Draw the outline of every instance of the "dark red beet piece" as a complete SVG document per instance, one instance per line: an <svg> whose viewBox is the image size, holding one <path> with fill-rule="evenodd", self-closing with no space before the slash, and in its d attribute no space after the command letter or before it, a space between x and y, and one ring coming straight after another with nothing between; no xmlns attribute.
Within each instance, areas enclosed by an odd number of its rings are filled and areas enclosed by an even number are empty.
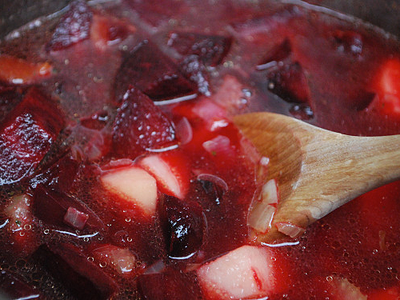
<svg viewBox="0 0 400 300"><path fill-rule="evenodd" d="M29 176L38 165L50 148L61 130L64 126L64 120L60 111L54 103L49 98L45 96L36 88L31 88L25 96L21 103L19 103L0 125L0 185L12 184L19 181L23 178Z"/></svg>
<svg viewBox="0 0 400 300"><path fill-rule="evenodd" d="M67 223L65 223L64 218L67 212L70 207L74 208L83 213L89 216L86 223L86 227L93 228L100 230L104 228L104 224L96 214L82 202L75 198L71 197L64 193L58 191L47 189L41 186L40 186L35 189L33 199L33 211L34 215L45 223L53 226L67 228L73 228Z"/></svg>
<svg viewBox="0 0 400 300"><path fill-rule="evenodd" d="M32 257L46 268L49 273L58 281L64 285L77 299L82 299L86 300L93 299L108 299L118 288L117 283L110 277L95 263L87 259L87 255L80 249L70 244L60 243L61 244L41 245Z"/></svg>
<svg viewBox="0 0 400 300"><path fill-rule="evenodd" d="M303 69L299 62L293 61L292 56L292 47L289 40L285 39L282 43L274 46L256 68L258 70L267 72L267 78L266 83L269 90L280 97L284 100L291 103L307 103L309 99L309 91L306 77Z"/></svg>
<svg viewBox="0 0 400 300"><path fill-rule="evenodd" d="M215 66L220 64L229 51L232 43L232 38L228 37L213 35L208 35L189 32L180 32L176 33L171 33L168 41L168 45L173 48L182 55L186 56L195 54L207 65Z"/></svg>
<svg viewBox="0 0 400 300"><path fill-rule="evenodd" d="M164 113L145 95L136 88L130 88L125 94L124 100L119 109L113 127L113 145L114 155L120 158L124 157L135 158L147 149L156 149L171 144L175 139L175 130L172 123Z"/></svg>
<svg viewBox="0 0 400 300"><path fill-rule="evenodd" d="M267 74L267 82L269 90L280 97L284 100L291 103L307 103L309 98L309 92L306 78L302 68L300 64L296 62L291 64L285 64L277 69L272 71Z"/></svg>
<svg viewBox="0 0 400 300"><path fill-rule="evenodd" d="M0 288L1 292L5 292L10 298L15 299L45 299L41 292L36 289L32 286L25 282L24 279L19 276L8 270L0 270ZM4 294L0 293L0 299L6 299L3 298Z"/></svg>
<svg viewBox="0 0 400 300"><path fill-rule="evenodd" d="M272 63L276 65L279 62L283 61L289 57L292 51L290 41L286 38L282 43L276 46L272 49L271 49L267 55L257 67L257 69L261 70L264 68L270 67Z"/></svg>
<svg viewBox="0 0 400 300"><path fill-rule="evenodd" d="M195 55L191 55L184 58L180 65L181 70L189 79L197 84L198 91L202 94L209 96L211 95L210 91L209 76L207 72L203 61L200 60L199 56Z"/></svg>
<svg viewBox="0 0 400 300"><path fill-rule="evenodd" d="M70 152L66 152L60 157L48 162L48 164L41 166L41 172L36 174L30 181L30 187L35 188L41 184L62 192L68 192L70 189L76 177L80 167L80 163L74 159L72 157Z"/></svg>
<svg viewBox="0 0 400 300"><path fill-rule="evenodd" d="M165 196L159 212L163 228L165 240L167 247L167 253L172 258L180 258L189 257L196 253L200 248L202 246L205 227L205 217L203 214L202 208L198 203L191 201L183 201L172 196Z"/></svg>
<svg viewBox="0 0 400 300"><path fill-rule="evenodd" d="M156 45L145 40L125 58L117 74L115 84L115 95L117 100L121 100L125 92L130 85L134 85L147 95L154 101L161 100L171 99L192 94L195 94L195 85L188 80L179 70L178 66L174 64L171 60L158 49Z"/></svg>
<svg viewBox="0 0 400 300"><path fill-rule="evenodd" d="M18 91L19 89L18 88L0 84L0 122L2 122L5 118L21 100L22 98L22 94Z"/></svg>
<svg viewBox="0 0 400 300"><path fill-rule="evenodd" d="M341 53L347 54L349 53L356 57L361 55L363 50L364 43L363 42L363 37L359 33L352 31L334 30L336 31L331 32L331 35L333 39L333 44L336 48L338 52L343 52Z"/></svg>
<svg viewBox="0 0 400 300"><path fill-rule="evenodd" d="M71 3L69 9L61 19L56 28L50 41L46 46L46 51L56 51L64 49L69 47L81 41L89 38L90 34L90 28L93 16L91 11L86 2L87 1L79 0Z"/></svg>
<svg viewBox="0 0 400 300"><path fill-rule="evenodd" d="M142 275L138 277L138 288L141 299L158 300L164 300L171 299L178 300L201 299L201 290L194 275L192 274L172 269L168 269L161 273L148 274Z"/></svg>

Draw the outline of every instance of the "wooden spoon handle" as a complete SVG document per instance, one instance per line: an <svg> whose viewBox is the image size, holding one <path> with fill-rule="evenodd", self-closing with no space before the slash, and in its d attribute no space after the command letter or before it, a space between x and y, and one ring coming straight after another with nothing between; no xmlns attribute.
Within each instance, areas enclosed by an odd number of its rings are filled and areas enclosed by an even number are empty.
<svg viewBox="0 0 400 300"><path fill-rule="evenodd" d="M323 206L318 204L318 201L332 206L332 210L352 199L372 189L400 178L400 136L382 137L353 137L336 134L329 135L329 140L326 134L320 135L314 134L312 138L316 143L310 142L305 146L307 151L303 153L301 176L296 186L296 198L304 200L304 206L308 208L311 199L317 203L316 208ZM310 214L314 219L318 219L326 215L327 211L317 209ZM301 198L310 194L310 189L316 194L316 199ZM301 202L298 202L298 209L302 209ZM325 143L321 143L321 139L326 139Z"/></svg>
<svg viewBox="0 0 400 300"><path fill-rule="evenodd" d="M234 118L235 123L253 143L260 153L270 159L269 170L269 179L276 179L278 183L280 199L277 210L273 219L271 228L267 233L260 236L259 240L266 242L273 241L281 237L283 232L293 237L302 233L307 226L326 215L335 209L358 196L370 190L400 178L400 135L377 137L358 137L345 135L325 130L286 116L268 113L253 113L246 115L238 116Z"/></svg>
<svg viewBox="0 0 400 300"><path fill-rule="evenodd" d="M400 135L379 137L357 137L328 132L322 129L314 128L310 132L301 128L292 132L303 148L299 173L297 182L288 186L283 183L282 196L283 201L279 204L278 209L273 221L273 226L279 226L287 222L300 228L305 228L315 221L323 217L337 208L360 195L375 188L400 178Z"/></svg>

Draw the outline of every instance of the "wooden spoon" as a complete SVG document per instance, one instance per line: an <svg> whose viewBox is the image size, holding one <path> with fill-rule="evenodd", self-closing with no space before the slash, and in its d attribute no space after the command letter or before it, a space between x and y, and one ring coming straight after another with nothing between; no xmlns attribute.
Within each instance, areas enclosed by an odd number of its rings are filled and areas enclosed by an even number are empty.
<svg viewBox="0 0 400 300"><path fill-rule="evenodd" d="M362 194L387 183L400 179L400 135L373 137L366 137L352 136L336 133L313 126L293 118L273 113L262 112L241 115L234 117L234 122L263 155L270 159L268 177L276 179L278 183L280 200L270 228L266 233L260 233L257 238L262 242L271 243L288 236L295 238L301 235L308 225L321 218L347 202Z"/></svg>

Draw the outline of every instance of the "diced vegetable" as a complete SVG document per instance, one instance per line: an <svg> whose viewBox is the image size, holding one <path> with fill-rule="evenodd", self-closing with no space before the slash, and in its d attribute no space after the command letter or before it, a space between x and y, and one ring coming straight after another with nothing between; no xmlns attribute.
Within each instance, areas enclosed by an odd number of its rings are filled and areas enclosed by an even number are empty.
<svg viewBox="0 0 400 300"><path fill-rule="evenodd" d="M254 202L251 207L248 218L248 225L257 232L262 233L266 233L271 227L272 220L276 210L278 202L278 190L277 183L275 179L271 179L263 186L261 194L261 199Z"/></svg>
<svg viewBox="0 0 400 300"><path fill-rule="evenodd" d="M228 37L213 35L207 35L189 32L175 32L171 33L167 45L176 49L176 51L182 55L195 55L199 56L202 61L208 65L214 66L220 64L229 51L232 43L232 39Z"/></svg>
<svg viewBox="0 0 400 300"><path fill-rule="evenodd" d="M130 167L122 168L110 171L101 176L101 181L104 187L112 193L118 196L121 201L126 201L137 206L143 210L146 215L152 216L155 212L157 200L157 187L156 180L148 172L138 167L132 166Z"/></svg>
<svg viewBox="0 0 400 300"><path fill-rule="evenodd" d="M305 230L306 229L292 224L288 222L279 222L275 224L275 225L280 232L292 238L295 238L301 235Z"/></svg>
<svg viewBox="0 0 400 300"><path fill-rule="evenodd" d="M116 270L119 274L124 275L130 275L135 273L135 268L137 267L135 255L127 248L120 248L116 246L112 245L105 245L94 249L93 254L97 263L98 263L102 266L106 266L109 265Z"/></svg>
<svg viewBox="0 0 400 300"><path fill-rule="evenodd" d="M87 39L90 37L90 29L92 22L92 18L93 14L85 0L77 0L70 3L69 10L68 10L57 25L50 41L46 46L46 51L57 51L65 49L72 46L77 43Z"/></svg>
<svg viewBox="0 0 400 300"><path fill-rule="evenodd" d="M70 225L75 228L78 229L82 230L85 226L88 219L89 219L89 215L76 209L72 207L69 207L64 217L64 222L69 225Z"/></svg>
<svg viewBox="0 0 400 300"><path fill-rule="evenodd" d="M30 196L26 194L21 194L12 197L9 202L4 211L4 212L8 219L7 225L10 233L11 233L10 238L15 249L22 253L29 254L34 250L35 244L33 228L33 218L31 210L31 204L32 200Z"/></svg>
<svg viewBox="0 0 400 300"><path fill-rule="evenodd" d="M197 272L201 286L208 299L233 299L256 298L265 297L273 293L276 279L274 273L274 262L271 254L267 248L261 248L253 246L242 246L222 256L211 262L204 264Z"/></svg>
<svg viewBox="0 0 400 300"><path fill-rule="evenodd" d="M32 204L33 214L45 224L52 227L70 229L71 225L74 229L93 228L99 230L105 227L105 226L101 219L84 203L78 199L58 190L55 188L46 188L42 185L35 188L33 195L33 206Z"/></svg>
<svg viewBox="0 0 400 300"><path fill-rule="evenodd" d="M175 142L175 129L170 119L155 105L151 99L136 88L131 87L124 92L124 96L113 126L113 134L112 141L114 151L119 158L131 158L133 159L147 151L156 151L164 147L172 146L170 145Z"/></svg>
<svg viewBox="0 0 400 300"><path fill-rule="evenodd" d="M179 140L181 144L186 144L190 142L193 138L193 131L192 127L190 123L186 117L184 117L177 123L176 128L176 133Z"/></svg>
<svg viewBox="0 0 400 300"><path fill-rule="evenodd" d="M333 297L336 297L333 299L340 300L367 300L367 296L362 293L361 293L360 289L351 283L345 278L335 277L330 277L331 293Z"/></svg>
<svg viewBox="0 0 400 300"><path fill-rule="evenodd" d="M227 114L225 110L220 106L209 100L205 99L204 101L200 102L193 107L193 113L201 118L205 123L207 129L211 131L215 131L221 128L226 127L229 123L227 119Z"/></svg>
<svg viewBox="0 0 400 300"><path fill-rule="evenodd" d="M41 80L50 76L52 72L53 68L51 64L47 62L35 63L7 55L3 54L4 55L0 55L0 80L6 82L10 84L30 84L35 83Z"/></svg>
<svg viewBox="0 0 400 300"><path fill-rule="evenodd" d="M199 250L202 245L206 223L202 208L197 202L191 201L183 201L171 196L166 196L159 211L160 218L164 232L164 236L167 247L167 253L172 258L178 258L178 259L191 257Z"/></svg>
<svg viewBox="0 0 400 300"><path fill-rule="evenodd" d="M155 154L146 156L142 159L139 160L139 164L146 170L156 178L160 190L169 195L174 196L183 200L187 192L190 180L188 172L185 162L185 156L179 152L164 152L166 153Z"/></svg>
<svg viewBox="0 0 400 300"><path fill-rule="evenodd" d="M210 140L204 142L203 145L204 149L212 155L215 156L233 157L235 152L231 145L231 141L230 140L227 136L219 135L218 136Z"/></svg>
<svg viewBox="0 0 400 300"><path fill-rule="evenodd" d="M42 244L33 255L34 259L39 262L47 270L50 275L59 280L60 283L69 290L69 293L73 295L75 299L109 299L117 291L119 287L116 281L91 259L88 259L88 255L81 249L69 243L54 244Z"/></svg>
<svg viewBox="0 0 400 300"><path fill-rule="evenodd" d="M131 52L127 56L123 62L118 72L116 79L116 95L118 98L123 95L130 85L135 86L154 101L171 99L184 96L196 94L195 84L189 81L180 71L177 65L172 61L154 44L145 40Z"/></svg>
<svg viewBox="0 0 400 300"><path fill-rule="evenodd" d="M35 88L31 88L27 93L21 102L17 105L0 125L0 186L3 185L13 184L30 175L50 149L64 125L63 115L52 101Z"/></svg>

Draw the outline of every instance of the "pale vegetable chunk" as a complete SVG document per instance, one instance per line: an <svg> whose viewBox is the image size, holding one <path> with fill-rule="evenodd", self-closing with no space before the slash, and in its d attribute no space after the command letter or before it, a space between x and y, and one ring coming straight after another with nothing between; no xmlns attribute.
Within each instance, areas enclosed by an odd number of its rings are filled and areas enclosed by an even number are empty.
<svg viewBox="0 0 400 300"><path fill-rule="evenodd" d="M95 249L93 254L100 265L108 265L115 269L119 274L124 275L128 275L133 274L136 267L136 259L135 255L130 252L128 248L120 248L116 246L108 244Z"/></svg>
<svg viewBox="0 0 400 300"><path fill-rule="evenodd" d="M277 183L275 179L271 179L263 186L260 200L253 203L250 209L250 212L248 218L248 225L256 231L256 232L265 233L271 228L273 217L275 213L278 202L278 192Z"/></svg>
<svg viewBox="0 0 400 300"><path fill-rule="evenodd" d="M157 197L157 189L156 180L151 175L141 168L132 166L126 168L116 169L105 174L101 177L101 181L105 188L114 194L120 196L122 200L129 201L142 208L145 213L149 215L154 215L156 209Z"/></svg>
<svg viewBox="0 0 400 300"><path fill-rule="evenodd" d="M241 299L263 297L267 296L273 291L275 284L275 277L273 268L274 262L271 254L268 249L254 246L242 246L215 260L202 266L197 272L201 286L208 299Z"/></svg>
<svg viewBox="0 0 400 300"><path fill-rule="evenodd" d="M28 255L32 253L35 249L36 245L36 238L35 234L33 230L33 216L31 210L32 198L27 194L22 194L18 195L15 195L11 198L9 203L5 208L4 213L7 219L3 226L6 226L8 232L10 233L9 240L10 245L12 245L14 251Z"/></svg>
<svg viewBox="0 0 400 300"><path fill-rule="evenodd" d="M181 181L185 180L180 172L178 167L170 163L166 158L161 155L151 155L144 158L140 161L140 165L145 169L149 171L157 180L162 188L168 194L176 197L180 199L183 199L186 193L186 187L184 187L184 183Z"/></svg>
<svg viewBox="0 0 400 300"><path fill-rule="evenodd" d="M361 289L357 287L353 284L349 282L346 278L334 277L330 277L330 284L332 288L331 294L335 297L332 299L343 300L365 300L368 298L359 290Z"/></svg>

